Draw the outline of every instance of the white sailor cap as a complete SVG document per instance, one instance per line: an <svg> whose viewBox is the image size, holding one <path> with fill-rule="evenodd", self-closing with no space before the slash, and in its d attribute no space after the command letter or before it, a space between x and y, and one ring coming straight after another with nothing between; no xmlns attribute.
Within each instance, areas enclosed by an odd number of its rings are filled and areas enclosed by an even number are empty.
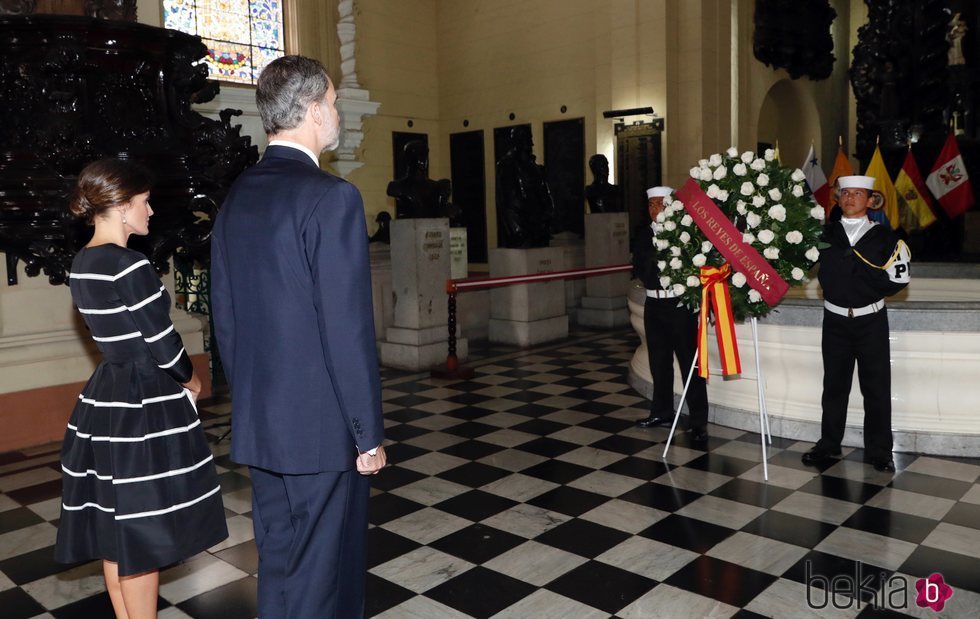
<svg viewBox="0 0 980 619"><path fill-rule="evenodd" d="M666 186L658 186L647 189L646 192L648 198L660 198L665 197L669 195L673 192L673 188Z"/></svg>
<svg viewBox="0 0 980 619"><path fill-rule="evenodd" d="M837 178L840 189L849 188L859 188L873 191L876 180L875 178L870 176L853 175L851 176L842 176Z"/></svg>

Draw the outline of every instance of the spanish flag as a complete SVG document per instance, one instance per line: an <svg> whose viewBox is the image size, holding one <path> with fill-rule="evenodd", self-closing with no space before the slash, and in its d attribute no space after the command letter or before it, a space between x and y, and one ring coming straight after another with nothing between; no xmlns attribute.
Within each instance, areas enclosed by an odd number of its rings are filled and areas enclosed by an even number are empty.
<svg viewBox="0 0 980 619"><path fill-rule="evenodd" d="M877 145L872 158L865 171L865 175L874 177L876 180L875 187L884 197L883 213L892 229L897 229L900 225L900 221L897 192L884 163L879 147Z"/></svg>
<svg viewBox="0 0 980 619"><path fill-rule="evenodd" d="M910 148L895 183L895 189L898 195L901 209L901 225L908 232L927 227L935 223L936 218L932 210L932 201L925 187L919 170Z"/></svg>
<svg viewBox="0 0 980 619"><path fill-rule="evenodd" d="M833 208L837 203L835 192L835 184L839 176L849 176L854 174L853 169L841 143L838 151L831 174L828 180L828 185L830 189L829 199L825 205L825 214L828 221Z"/></svg>

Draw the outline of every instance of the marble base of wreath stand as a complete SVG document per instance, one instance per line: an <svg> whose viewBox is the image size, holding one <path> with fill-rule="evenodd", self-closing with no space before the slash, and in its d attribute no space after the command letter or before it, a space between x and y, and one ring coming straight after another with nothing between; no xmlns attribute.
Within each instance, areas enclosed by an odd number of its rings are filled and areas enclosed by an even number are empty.
<svg viewBox="0 0 980 619"><path fill-rule="evenodd" d="M391 273L394 302L392 326L386 329L384 340L379 343L381 362L383 366L414 371L425 370L445 362L448 350L448 319L446 281L450 276L450 239L448 219L444 218L397 219L391 223ZM468 357L468 341L464 338L457 338L457 357L461 362Z"/></svg>
<svg viewBox="0 0 980 619"><path fill-rule="evenodd" d="M581 300L581 307L578 312L578 323L585 326L610 328L629 325L629 312L627 306L627 297L630 279L629 273L618 273L610 275L586 278L585 293ZM624 264L629 262L630 251L629 242L628 213L593 213L585 215L585 268Z"/></svg>
<svg viewBox="0 0 980 619"><path fill-rule="evenodd" d="M493 342L528 347L545 342L568 337L568 316L566 312L564 283L561 279L554 281L513 285L490 289L490 301L489 340ZM548 247L525 249L496 248L489 252L490 277L496 277L542 273L563 270L563 249Z"/></svg>

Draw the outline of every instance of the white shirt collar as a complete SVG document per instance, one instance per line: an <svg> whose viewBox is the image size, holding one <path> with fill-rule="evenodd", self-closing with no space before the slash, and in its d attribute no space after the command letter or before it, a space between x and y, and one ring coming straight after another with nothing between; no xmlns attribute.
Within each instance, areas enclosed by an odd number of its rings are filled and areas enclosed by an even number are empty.
<svg viewBox="0 0 980 619"><path fill-rule="evenodd" d="M286 140L277 139L269 142L267 146L283 146L293 148L301 151L308 155L318 168L320 166L319 159L310 149L298 143Z"/></svg>
<svg viewBox="0 0 980 619"><path fill-rule="evenodd" d="M854 218L846 218L842 217L840 221L849 240L850 245L853 246L861 239L868 230L877 224L866 217Z"/></svg>

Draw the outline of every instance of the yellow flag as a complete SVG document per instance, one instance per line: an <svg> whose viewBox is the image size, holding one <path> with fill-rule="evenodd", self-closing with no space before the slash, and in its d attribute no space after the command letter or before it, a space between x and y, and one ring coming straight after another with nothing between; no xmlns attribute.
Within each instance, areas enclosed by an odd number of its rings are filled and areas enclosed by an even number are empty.
<svg viewBox="0 0 980 619"><path fill-rule="evenodd" d="M876 178L875 188L884 196L884 204L882 209L891 227L896 230L900 225L900 219L896 189L888 173L878 146L876 146L873 156L865 171L865 175Z"/></svg>
<svg viewBox="0 0 980 619"><path fill-rule="evenodd" d="M928 195L925 191L919 170L910 149L895 182L895 187L902 209L901 216L902 226L909 232L932 225L937 220L928 202Z"/></svg>

